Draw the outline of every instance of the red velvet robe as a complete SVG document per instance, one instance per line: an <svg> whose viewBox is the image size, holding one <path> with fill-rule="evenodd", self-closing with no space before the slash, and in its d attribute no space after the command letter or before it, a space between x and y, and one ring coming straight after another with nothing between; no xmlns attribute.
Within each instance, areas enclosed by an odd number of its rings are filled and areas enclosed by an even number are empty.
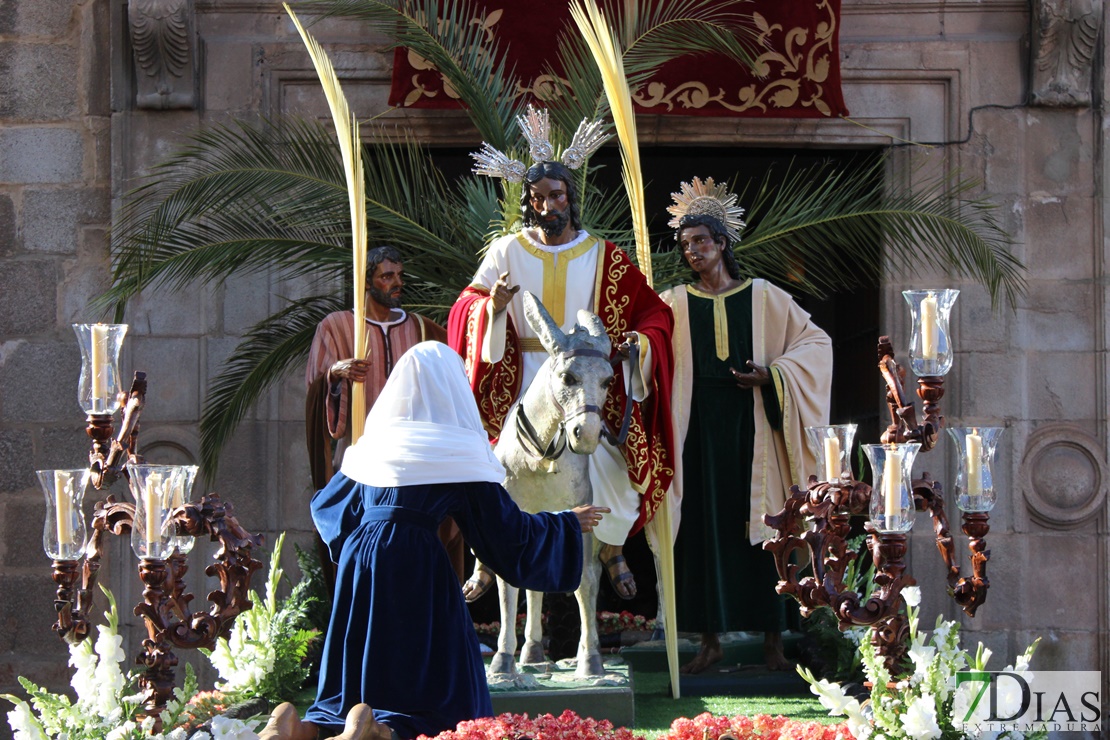
<svg viewBox="0 0 1110 740"><path fill-rule="evenodd" d="M628 437L622 449L632 487L641 494L640 514L632 529L633 534L654 516L674 473L670 401L674 362L671 340L673 321L671 310L658 296L628 256L611 242L604 242L599 259L593 306L586 307L601 317L614 348L620 343L624 332L635 331L645 335L651 343L653 388L644 403L634 404ZM451 310L448 322L448 342L463 358L483 421L492 441L497 439L508 411L521 393L521 350L518 336L510 318L504 356L500 362L490 364L482 361L482 340L486 330L489 286L471 285L463 291ZM626 396L622 369L618 363L604 412L605 421L614 432L621 428Z"/></svg>

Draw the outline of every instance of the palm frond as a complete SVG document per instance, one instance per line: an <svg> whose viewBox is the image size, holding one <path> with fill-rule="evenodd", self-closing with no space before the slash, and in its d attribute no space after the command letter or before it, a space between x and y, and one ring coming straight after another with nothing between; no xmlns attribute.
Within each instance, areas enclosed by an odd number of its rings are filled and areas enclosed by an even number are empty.
<svg viewBox="0 0 1110 740"><path fill-rule="evenodd" d="M471 22L480 15L473 0L305 0L294 4L296 8L329 16L347 17L361 20L390 37L391 48L405 47L434 65L444 76L461 101L466 105L468 115L484 140L503 152L511 145L509 132L513 130L515 117L524 105L516 96L518 79L507 66L507 56L486 38L486 29L482 24Z"/></svg>
<svg viewBox="0 0 1110 740"><path fill-rule="evenodd" d="M277 270L290 276L311 275L332 281L349 271L351 234L347 190L335 140L324 126L287 117L276 121L215 127L193 133L184 148L156 168L147 182L128 196L112 231L113 287L97 298L96 305L121 304L149 286L180 288L195 281L218 284L232 274ZM368 233L376 243L391 242L407 251L406 270L416 278L444 284L472 271L481 235L468 231L457 197L423 150L413 145L363 147Z"/></svg>
<svg viewBox="0 0 1110 740"><path fill-rule="evenodd" d="M630 89L626 80L623 54L615 35L606 18L594 0L581 0L581 4L571 5L571 14L588 45L601 74L606 97L611 109L621 151L623 180L629 200L635 238L635 252L638 264L648 283L652 285L652 269L644 197L644 186L640 161L635 116Z"/></svg>
<svg viewBox="0 0 1110 740"><path fill-rule="evenodd" d="M713 54L722 55L745 69L751 69L759 46L758 35L749 15L739 12L744 3L733 0L675 0L671 2L651 3L644 9L637 3L611 3L606 6L606 15L619 30L618 39L624 58L625 71L630 87L636 89L668 61L691 54ZM561 128L572 130L582 118L598 118L608 114L608 104L604 96L602 78L595 64L589 47L582 35L568 30L560 33L558 46L561 76L551 73L559 95L551 101L552 116Z"/></svg>
<svg viewBox="0 0 1110 740"><path fill-rule="evenodd" d="M365 182L359 122L352 114L340 82L329 57L317 40L306 31L297 16L286 2L283 7L291 18L309 53L328 103L337 137L342 159L351 217L353 281L353 315L355 326L362 326L366 315L365 296L367 245ZM357 442L363 432L367 408L364 394L357 394L352 398L351 421L352 442ZM364 333L356 331L353 344L354 358L366 357L366 338Z"/></svg>
<svg viewBox="0 0 1110 740"><path fill-rule="evenodd" d="M294 367L303 368L317 325L329 313L345 309L342 297L326 295L291 301L288 306L251 328L226 362L224 370L216 377L207 395L200 422L201 452L201 467L208 482L214 480L218 466L219 454L249 410L268 389Z"/></svg>
<svg viewBox="0 0 1110 740"><path fill-rule="evenodd" d="M829 166L788 172L782 184L772 189L769 177L760 182L750 199L745 191L739 200L750 203L747 215L749 226L735 252L744 272L796 283L801 290L819 295L855 284L876 282L884 256L897 274L918 275L939 268L976 281L987 288L996 307L1003 299L1012 309L1025 289L1024 265L1009 251L1013 241L994 218L995 204L968 195L977 185L950 172L928 177L909 178L912 185L901 186L883 181L888 160L880 158L859 168L837 170Z"/></svg>
<svg viewBox="0 0 1110 740"><path fill-rule="evenodd" d="M626 70L633 85L641 82L661 65L679 56L705 54L721 55L744 68L751 69L759 46L758 33L749 14L741 12L745 3L741 0L670 0L669 2L651 3L626 2L622 4L624 13L619 14L620 42L625 51Z"/></svg>

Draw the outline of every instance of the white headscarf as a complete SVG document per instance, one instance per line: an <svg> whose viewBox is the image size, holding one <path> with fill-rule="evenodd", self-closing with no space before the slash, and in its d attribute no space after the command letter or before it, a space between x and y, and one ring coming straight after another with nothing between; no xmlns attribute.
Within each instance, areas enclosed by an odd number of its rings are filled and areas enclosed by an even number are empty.
<svg viewBox="0 0 1110 740"><path fill-rule="evenodd" d="M415 345L399 359L367 417L363 436L345 452L340 472L357 482L378 487L392 487L459 482L502 482L506 472L495 456L482 425L461 358L445 344L429 341Z"/></svg>

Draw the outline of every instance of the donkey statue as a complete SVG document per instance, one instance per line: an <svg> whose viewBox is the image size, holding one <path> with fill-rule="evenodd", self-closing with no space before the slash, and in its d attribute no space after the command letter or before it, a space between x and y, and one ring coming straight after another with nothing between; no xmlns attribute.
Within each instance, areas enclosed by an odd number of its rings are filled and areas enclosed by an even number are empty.
<svg viewBox="0 0 1110 740"><path fill-rule="evenodd" d="M523 299L526 320L550 355L507 418L494 452L508 471L503 485L523 512L558 511L593 502L587 457L597 448L605 426L601 414L614 373L610 361L610 342L600 317L586 311L578 311L576 327L564 334L535 296L525 291ZM583 533L583 577L575 594L579 605L582 627L578 650L576 676L604 676L597 631L596 608L601 567L598 555L601 546L592 533ZM518 589L498 577L501 623L496 652L488 674L515 674L516 624ZM544 663L541 620L543 593L528 592L526 631L520 662L526 664Z"/></svg>

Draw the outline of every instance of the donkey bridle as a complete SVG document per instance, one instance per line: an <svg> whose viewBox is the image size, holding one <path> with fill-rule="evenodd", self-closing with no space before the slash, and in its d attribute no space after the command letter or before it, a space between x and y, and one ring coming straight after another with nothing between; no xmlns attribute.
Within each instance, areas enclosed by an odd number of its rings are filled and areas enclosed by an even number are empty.
<svg viewBox="0 0 1110 740"><path fill-rule="evenodd" d="M580 415L592 413L602 414L602 408L592 404L583 404L568 411L559 402L548 385L549 393L552 403L562 416L556 433L545 449L541 449L539 439L534 427L524 412L523 405L518 404L516 411L517 417L517 435L522 447L539 460L546 461L556 461L568 447L566 423ZM602 416L602 436L614 446L619 446L626 440L630 424L632 405L631 393L626 393L625 409L620 434L613 436ZM563 358L584 357L591 357L603 359L615 364L619 360L613 360L606 354L598 350L583 348L568 351L563 354ZM638 359L638 345L630 345L630 355L634 362Z"/></svg>

